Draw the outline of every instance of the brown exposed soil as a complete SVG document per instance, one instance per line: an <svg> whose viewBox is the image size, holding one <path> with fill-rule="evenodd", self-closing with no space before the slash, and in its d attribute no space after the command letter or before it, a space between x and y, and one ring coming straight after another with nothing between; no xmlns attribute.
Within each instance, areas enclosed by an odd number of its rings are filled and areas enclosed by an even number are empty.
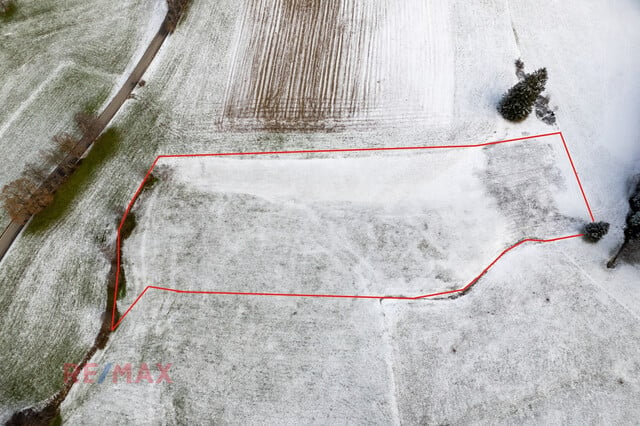
<svg viewBox="0 0 640 426"><path fill-rule="evenodd" d="M377 25L375 2L352 0L337 1L315 0L252 0L247 3L236 57L233 66L232 77L225 104L225 119L227 123L245 125L253 123L258 127L273 130L291 129L310 130L329 127L368 108L375 97L375 82L372 78L375 49L375 32L371 29Z"/></svg>

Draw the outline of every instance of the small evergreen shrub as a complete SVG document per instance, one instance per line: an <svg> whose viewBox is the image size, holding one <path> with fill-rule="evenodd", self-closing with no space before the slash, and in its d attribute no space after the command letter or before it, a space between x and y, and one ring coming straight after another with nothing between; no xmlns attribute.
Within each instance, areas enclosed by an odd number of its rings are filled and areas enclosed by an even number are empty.
<svg viewBox="0 0 640 426"><path fill-rule="evenodd" d="M584 232L585 236L590 240L596 242L602 239L608 232L611 224L604 222L592 222L594 223L589 223L585 225Z"/></svg>

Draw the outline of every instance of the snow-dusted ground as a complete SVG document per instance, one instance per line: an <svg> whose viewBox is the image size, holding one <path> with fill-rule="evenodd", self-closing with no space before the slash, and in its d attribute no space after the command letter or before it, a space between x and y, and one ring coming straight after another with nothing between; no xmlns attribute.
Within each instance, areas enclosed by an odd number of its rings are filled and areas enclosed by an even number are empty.
<svg viewBox="0 0 640 426"><path fill-rule="evenodd" d="M0 187L16 178L26 163L38 161L38 151L52 148L51 137L62 131L73 131L73 115L89 106L98 109L109 97L138 48L145 48L150 38L159 26L158 18L154 19L149 10L163 6L162 0L126 0L115 2L96 0L73 0L62 3L48 0L20 0L16 14L12 19L0 24L0 97L3 101L0 113L0 147L4 164L0 171ZM8 219L3 210L0 214L0 226L5 227ZM154 16L162 18L163 12Z"/></svg>
<svg viewBox="0 0 640 426"><path fill-rule="evenodd" d="M123 144L79 196L67 216L46 234L23 237L2 266L2 297L13 314L3 317L3 330L16 330L26 320L33 328L42 323L41 311L55 324L97 323L106 267L97 242L105 232L112 236L115 207L125 206L155 154L474 143L563 130L597 218L612 222L612 233L599 245L589 245L579 240L518 249L507 255L470 294L453 301L393 302L306 300L172 295L153 291L146 294L94 362L173 362L173 385L82 385L75 388L63 406L63 418L76 423L131 423L225 422L242 423L446 423L631 423L640 416L633 402L639 398L638 267L626 264L611 272L602 267L620 239L626 213L627 178L639 171L638 84L640 7L635 1L591 1L427 2L438 8L438 30L425 25L425 37L442 37L431 56L454 81L452 105L446 124L405 120L393 126L337 133L233 133L220 130L243 2L196 0L178 31L170 37L147 76L148 84L115 120L123 135ZM513 146L484 151L478 178L499 222L523 225L507 229L530 237L540 224L578 225L542 210L553 202L564 216L579 217L569 199L554 199L556 193L573 194L555 145L547 154ZM529 70L546 65L550 75L548 92L557 111L558 127L548 127L532 118L519 125L506 124L497 117L494 106L502 92L516 81L512 60L521 56ZM143 285L144 268L159 260L134 251L146 234L149 248L154 216L146 215L126 248L131 286ZM183 194L195 194L187 200L201 217L176 218L174 233L189 219L198 226L210 220L213 197L197 185L183 183ZM20 364L26 344L11 352L3 378L17 383L34 376L32 363ZM35 364L47 353L64 353L66 342L59 339L32 352ZM171 195L166 181L141 201L140 210ZM179 270L185 263L176 250L163 267ZM197 271L207 271L206 253L198 253L191 258ZM290 207L277 204L272 211L293 218ZM32 298L34 283L51 294ZM496 246L512 240L506 235L497 235ZM82 291L93 295L84 301L72 293ZM3 333L3 342L13 341L17 333ZM52 332L69 337L68 327ZM71 236L76 243L59 246ZM497 165L512 162L511 171ZM429 243L454 245L445 239ZM303 251L292 242L291 251ZM531 163L540 162L545 173Z"/></svg>
<svg viewBox="0 0 640 426"><path fill-rule="evenodd" d="M454 54L450 28L450 9L443 0L428 1L348 0L337 3L315 2L270 1L247 1L239 12L241 17L228 89L225 96L224 127L244 130L248 128L321 129L347 126L368 128L388 124L397 125L404 121L442 127L448 126L452 116L454 89L453 73L441 71L453 69Z"/></svg>
<svg viewBox="0 0 640 426"><path fill-rule="evenodd" d="M587 215L566 156L554 157L553 145L561 142L557 136L484 149L455 149L396 154L349 154L319 159L288 158L239 160L212 158L187 158L164 160L156 167L163 180L141 198L135 210L139 227L124 245L124 260L127 273L127 295L120 303L124 311L149 284L182 290L414 296L460 288L494 259L501 251L524 236L553 237L575 234ZM162 411L170 422L198 422L203 416L214 422L334 423L346 418L357 423L369 418L382 423L413 419L398 408L418 401L413 397L396 398L410 390L395 383L396 371L411 373L397 345L412 345L386 319L388 305L402 314L402 305L381 304L379 300L349 301L162 294L148 292L126 318L114 338L113 346L96 360L102 364L119 359L140 363L145 359L174 364L174 384L168 389L137 389L135 398L159 400L159 406L181 407ZM523 218L517 201L525 200L524 192L507 201L501 194L509 192L510 182L491 183L492 196L487 184L495 170L516 169L507 153L527 148L529 167L524 171L536 206ZM81 409L71 421L79 420L87 411L103 407L120 422L137 415L111 403L127 388L105 384L95 388L79 386L73 395ZM206 334L213 346L198 337L197 349L183 350L196 343L186 336L177 345L173 335L189 335L200 326L189 321L193 315L221 323ZM141 337L155 342L146 354L133 355ZM550 175L555 182L536 186L538 176ZM237 381L221 371L236 368L241 378ZM217 366L215 375L197 376L212 365ZM153 338L144 330L155 329Z"/></svg>
<svg viewBox="0 0 640 426"><path fill-rule="evenodd" d="M634 404L639 391L640 364L638 358L638 334L640 330L637 313L630 312L588 280L569 258L584 249L584 242L577 240L558 245L528 246L510 255L491 272L476 291L454 301L441 303L434 301L423 304L385 304L394 348L397 398L402 419L408 424L635 424L639 412ZM637 283L638 270L633 276Z"/></svg>
<svg viewBox="0 0 640 426"><path fill-rule="evenodd" d="M125 307L149 284L184 290L415 296L462 288L506 248L524 238L552 238L577 234L588 214L566 156L553 157L552 145L561 144L560 137L548 137L500 147L409 152L402 155L377 154L373 157L351 154L339 158L309 159L292 158L241 160L210 158L184 158L160 161L158 168L171 167L168 178L138 212L139 230L126 242L124 260L131 271ZM525 147L530 157L525 171L513 167L511 155L502 158L493 151L519 153ZM524 173L530 192L507 196ZM527 218L519 215L519 198L536 205ZM499 199L489 195L486 182ZM563 200L563 211L553 199Z"/></svg>
<svg viewBox="0 0 640 426"><path fill-rule="evenodd" d="M72 130L72 115L87 106L99 108L119 82L121 76L141 47L145 48L163 16L163 0L126 0L115 2L96 0L63 1L19 0L17 13L11 20L0 23L0 158L0 188L18 176L25 164L37 160L38 150L50 148L50 138L58 132ZM104 280L108 265L98 249L98 241L112 218L96 219L92 212L84 207L75 211L71 208L65 223L56 223L46 232L26 232L0 267L0 343L2 347L0 369L0 422L13 410L45 399L58 390L62 381L60 365L70 359L78 360L92 343L99 326L98 321L104 302ZM8 220L3 209L0 213L0 228L4 229Z"/></svg>

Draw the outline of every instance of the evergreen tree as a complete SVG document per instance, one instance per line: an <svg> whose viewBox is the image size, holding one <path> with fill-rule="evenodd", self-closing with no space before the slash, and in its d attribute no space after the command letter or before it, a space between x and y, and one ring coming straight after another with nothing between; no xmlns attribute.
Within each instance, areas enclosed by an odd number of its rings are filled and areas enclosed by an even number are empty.
<svg viewBox="0 0 640 426"><path fill-rule="evenodd" d="M627 219L627 227L629 236L636 239L640 238L640 183L636 186L636 190L629 200L631 210Z"/></svg>
<svg viewBox="0 0 640 426"><path fill-rule="evenodd" d="M632 240L640 240L640 183L638 183L634 192L629 199L630 211L627 216L624 234L625 238L623 243L612 259L608 262L607 267L611 268L615 267L618 258L627 247L629 247Z"/></svg>
<svg viewBox="0 0 640 426"><path fill-rule="evenodd" d="M636 212L640 211L640 192L629 199L629 205L631 206L631 210L635 212Z"/></svg>
<svg viewBox="0 0 640 426"><path fill-rule="evenodd" d="M584 228L584 233L587 238L595 242L601 240L608 232L610 227L609 223L605 222L594 222L592 223L588 223Z"/></svg>
<svg viewBox="0 0 640 426"><path fill-rule="evenodd" d="M636 212L640 211L640 183L637 188L636 191L632 196L629 201L632 212Z"/></svg>
<svg viewBox="0 0 640 426"><path fill-rule="evenodd" d="M502 98L498 106L498 110L503 117L507 120L517 122L521 121L527 118L532 111L536 100L540 94L544 91L548 77L546 68L542 68L530 74L527 74L524 79L511 88Z"/></svg>
<svg viewBox="0 0 640 426"><path fill-rule="evenodd" d="M632 239L640 239L640 210L628 216L627 224L627 235Z"/></svg>

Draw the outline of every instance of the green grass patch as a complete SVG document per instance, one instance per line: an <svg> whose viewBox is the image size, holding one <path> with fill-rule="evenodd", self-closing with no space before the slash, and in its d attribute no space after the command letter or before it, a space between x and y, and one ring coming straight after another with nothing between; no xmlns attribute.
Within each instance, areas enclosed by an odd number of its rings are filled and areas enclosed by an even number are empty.
<svg viewBox="0 0 640 426"><path fill-rule="evenodd" d="M49 426L62 426L63 424L62 416L59 412L56 417L49 423Z"/></svg>
<svg viewBox="0 0 640 426"><path fill-rule="evenodd" d="M101 136L97 140L87 156L83 160L78 168L56 193L53 203L40 213L35 216L25 231L26 233L35 234L43 232L64 217L75 199L81 196L88 186L97 176L100 171L102 165L116 153L122 141L121 135L118 130L114 128L110 128Z"/></svg>
<svg viewBox="0 0 640 426"><path fill-rule="evenodd" d="M93 96L91 100L84 103L81 109L82 112L96 116L100 113L100 108L108 98L110 91L110 89L105 86L100 88L100 92L94 96Z"/></svg>
<svg viewBox="0 0 640 426"><path fill-rule="evenodd" d="M15 369L18 364L7 362L0 366L0 400L5 404L12 404L27 400L42 400L53 395L62 387L64 379L63 372L63 363L77 363L83 356L86 351L87 347L79 343L82 339L75 328L65 328L64 334L48 335L42 330L29 330L29 337L24 337L30 341L30 349L34 355L33 359L39 372L38 377L34 377L32 370L27 368ZM19 334L13 333L1 340L4 348L14 344L9 340L10 336L17 340L22 339ZM65 348L64 351L51 351L51 346Z"/></svg>

